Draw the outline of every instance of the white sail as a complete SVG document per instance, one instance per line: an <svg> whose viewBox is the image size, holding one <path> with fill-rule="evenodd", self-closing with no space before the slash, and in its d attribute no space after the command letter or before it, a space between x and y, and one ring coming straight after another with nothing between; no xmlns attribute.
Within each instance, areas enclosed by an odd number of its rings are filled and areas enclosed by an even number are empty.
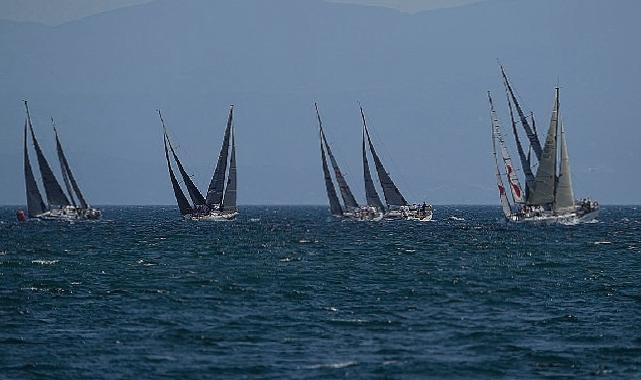
<svg viewBox="0 0 641 380"><path fill-rule="evenodd" d="M501 149L501 153L505 168L508 181L514 202L520 204L525 203L524 193L521 186L510 156L502 136L502 134L499 120L493 105L491 96L488 92L489 101L490 101L493 135L495 139L495 142L498 141Z"/></svg>
<svg viewBox="0 0 641 380"><path fill-rule="evenodd" d="M534 187L529 195L528 204L544 206L554 203L555 198L557 155L558 112L559 108L559 94L557 87L554 105L549 128L546 140L540 160L538 169L535 178Z"/></svg>
<svg viewBox="0 0 641 380"><path fill-rule="evenodd" d="M575 203L573 190L572 186L570 165L569 160L569 156L566 142L564 126L561 121L560 130L560 169L557 183L555 200L555 204L554 208L556 212L564 212L573 211L575 208Z"/></svg>
<svg viewBox="0 0 641 380"><path fill-rule="evenodd" d="M496 176L498 191L499 189L500 200L503 212L506 218L510 218L512 214L511 207L500 173L498 159L496 151L496 142L495 127L492 128L492 133L493 153L495 161L496 167Z"/></svg>

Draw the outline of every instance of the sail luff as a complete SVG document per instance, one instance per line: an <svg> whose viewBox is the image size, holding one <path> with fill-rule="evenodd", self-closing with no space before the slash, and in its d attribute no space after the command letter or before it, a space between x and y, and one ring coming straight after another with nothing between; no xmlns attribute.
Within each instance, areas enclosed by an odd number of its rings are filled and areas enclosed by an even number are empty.
<svg viewBox="0 0 641 380"><path fill-rule="evenodd" d="M206 204L211 208L221 204L224 194L225 178L227 170L227 166L229 150L230 133L233 122L233 106L231 104L227 124L227 126L225 130L223 142L216 167L208 188L206 199Z"/></svg>
<svg viewBox="0 0 641 380"><path fill-rule="evenodd" d="M525 153L519 137L514 116L513 108L511 100L508 93L506 93L510 117L511 118L512 132L514 136L523 172L525 177L526 183L526 198L531 190L534 184L534 175L531 168L531 162L530 158L531 146L529 147L527 155Z"/></svg>
<svg viewBox="0 0 641 380"><path fill-rule="evenodd" d="M175 197L180 211L183 216L191 214L193 210L183 191L182 190L171 166L171 162L169 156L168 143L168 137L166 133L164 133L164 144L166 160L168 167L170 178L174 192Z"/></svg>
<svg viewBox="0 0 641 380"><path fill-rule="evenodd" d="M68 161L64 152L56 129L54 128L58 155L61 166L61 169L63 173L63 178L66 178L65 182L73 203L73 193L75 193L76 198L77 198L81 208L85 209L89 208L89 206L81 191L70 167ZM67 180L70 183L71 190L67 184ZM73 206L76 206L75 202Z"/></svg>
<svg viewBox="0 0 641 380"><path fill-rule="evenodd" d="M29 158L27 141L28 137L27 127L28 123L25 119L24 134L24 162L25 182L27 206L27 212L29 217L35 217L42 214L48 210L44 202L33 173Z"/></svg>
<svg viewBox="0 0 641 380"><path fill-rule="evenodd" d="M234 129L232 126L231 137L231 151L230 166L229 170L227 186L226 185L223 201L223 211L229 212L233 212L237 211L237 170L236 161L235 142Z"/></svg>
<svg viewBox="0 0 641 380"><path fill-rule="evenodd" d="M507 150L507 148L503 139L499 120L493 104L490 92L488 92L488 97L490 105L492 123L494 131L494 135L500 146L502 159L504 163L507 177L513 199L515 203L521 204L525 202L524 195L519 181L513 166L511 158Z"/></svg>
<svg viewBox="0 0 641 380"><path fill-rule="evenodd" d="M501 64L500 68L504 80L504 84L511 97L513 101L520 119L523 127L536 155L537 159L541 160L542 150L541 144L537 135L535 132L530 126L526 116L520 105L511 85L508 78L503 66Z"/></svg>
<svg viewBox="0 0 641 380"><path fill-rule="evenodd" d="M558 120L558 113L559 101L557 89L550 125L542 155L539 161L539 165L536 173L534 186L529 195L528 204L544 206L553 204L555 197L555 190L557 178L556 174L557 160L557 146Z"/></svg>
<svg viewBox="0 0 641 380"><path fill-rule="evenodd" d="M566 140L564 127L562 122L560 122L560 169L557 183L555 201L555 212L573 211L575 207L575 202L572 184L569 157Z"/></svg>
<svg viewBox="0 0 641 380"><path fill-rule="evenodd" d="M375 167L378 175L379 181L383 190L385 200L388 206L404 206L408 204L407 202L385 169L373 145L367 126L365 125L364 127L371 153L375 163ZM363 119L365 119L364 112L361 106L360 110Z"/></svg>
<svg viewBox="0 0 641 380"><path fill-rule="evenodd" d="M27 118L34 148L36 152L39 167L49 207L56 206L65 206L70 205L70 203L52 171L51 168L42 151L35 135L31 121L27 103L25 100L25 106L27 110Z"/></svg>
<svg viewBox="0 0 641 380"><path fill-rule="evenodd" d="M369 166L367 155L366 143L365 124L365 120L363 117L363 122L362 151L364 178L365 189L367 205L376 207L380 212L385 212L385 208L375 187L374 182L372 178Z"/></svg>
<svg viewBox="0 0 641 380"><path fill-rule="evenodd" d="M322 126L322 122L318 108L317 104L315 104L317 115L319 122L319 127L321 130L321 135L325 145L335 176L344 204L347 209L354 208L358 208L358 204L339 166L335 157L332 152L331 148L327 140Z"/></svg>

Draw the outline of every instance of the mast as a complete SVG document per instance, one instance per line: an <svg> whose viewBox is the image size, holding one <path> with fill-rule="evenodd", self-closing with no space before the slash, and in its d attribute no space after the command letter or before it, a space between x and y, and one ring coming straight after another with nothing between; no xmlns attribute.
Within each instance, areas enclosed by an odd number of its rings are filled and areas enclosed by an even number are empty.
<svg viewBox="0 0 641 380"><path fill-rule="evenodd" d="M235 130L235 127L232 127L231 136L231 151L230 166L227 185L225 191L223 201L223 211L232 212L237 211L237 173L235 143L235 138L234 134Z"/></svg>
<svg viewBox="0 0 641 380"><path fill-rule="evenodd" d="M181 213L183 216L191 214L193 211L178 182L172 168L169 156L168 145L168 138L167 134L163 131L164 137L164 144L166 160L171 181L177 203Z"/></svg>
<svg viewBox="0 0 641 380"><path fill-rule="evenodd" d="M327 193L330 206L330 212L335 216L343 216L343 211L335 189L334 184L332 180L326 157L323 140L322 130L319 135L320 139L320 143L322 164L323 171L326 188Z"/></svg>
<svg viewBox="0 0 641 380"><path fill-rule="evenodd" d="M555 197L555 190L557 178L556 174L557 160L557 139L559 120L558 122L559 99L559 90L557 87L554 105L549 128L543 152L539 162L539 166L537 170L533 191L529 194L528 205L550 205L554 203Z"/></svg>
<svg viewBox="0 0 641 380"><path fill-rule="evenodd" d="M29 121L25 120L24 133L24 163L25 181L28 217L35 217L42 214L48 210L43 200L33 173L29 158L27 143L28 135L27 127Z"/></svg>
<svg viewBox="0 0 641 380"><path fill-rule="evenodd" d="M492 122L495 139L499 141L503 161L505 166L506 173L510 187L514 202L520 204L524 203L525 201L524 195L510 157L504 142L501 131L500 123L494 107L490 92L488 90L488 97L490 105Z"/></svg>
<svg viewBox="0 0 641 380"><path fill-rule="evenodd" d="M230 133L233 122L233 104L230 108L227 124L224 135L223 143L221 149L215 171L209 185L206 200L206 205L211 208L221 204L224 194L225 176L227 169L227 164L229 151Z"/></svg>
<svg viewBox="0 0 641 380"><path fill-rule="evenodd" d="M76 197L77 198L81 208L87 209L89 206L84 197L70 168L68 161L64 153L58 134L57 130L54 125L54 130L56 141L56 145L58 156L60 163L64 181L71 200L74 206L76 206L73 197L74 192ZM53 124L53 117L52 122Z"/></svg>
<svg viewBox="0 0 641 380"><path fill-rule="evenodd" d="M506 89L509 93L515 106L523 127L538 160L542 159L541 158L542 152L541 144L537 135L533 129L530 126L526 116L521 107L505 72L504 68L501 64L500 67Z"/></svg>
<svg viewBox="0 0 641 380"><path fill-rule="evenodd" d="M376 152L370 137L368 129L365 124L364 127L370 150L374 159L376 169L388 208L391 206L404 206L408 204L407 202L385 169L377 153ZM363 108L360 107L361 114L363 119L365 118Z"/></svg>
<svg viewBox="0 0 641 380"><path fill-rule="evenodd" d="M49 207L54 206L65 206L70 205L70 203L53 173L42 151L34 133L28 107L27 101L24 101L29 128L36 153L41 174Z"/></svg>
<svg viewBox="0 0 641 380"><path fill-rule="evenodd" d="M160 110L157 110L166 136L168 145L174 159L177 165L192 201L195 206L200 206L205 204L205 200L203 196L198 189L184 168L175 151L168 136L166 126Z"/></svg>
<svg viewBox="0 0 641 380"><path fill-rule="evenodd" d="M346 209L357 208L359 207L357 202L346 180L343 175L337 162L332 152L323 130L321 117L319 112L317 102L315 105L320 131L321 129L321 136L327 150L327 153L330 159L339 188Z"/></svg>
<svg viewBox="0 0 641 380"><path fill-rule="evenodd" d="M575 203L571 177L569 157L566 140L564 127L562 122L560 122L560 169L557 183L554 208L555 212L573 211L575 207Z"/></svg>
<svg viewBox="0 0 641 380"><path fill-rule="evenodd" d="M366 142L366 134L365 130L366 126L366 121L362 113L363 126L362 153L363 161L364 179L367 205L376 207L380 212L385 212L385 208L376 190L371 174L367 157Z"/></svg>

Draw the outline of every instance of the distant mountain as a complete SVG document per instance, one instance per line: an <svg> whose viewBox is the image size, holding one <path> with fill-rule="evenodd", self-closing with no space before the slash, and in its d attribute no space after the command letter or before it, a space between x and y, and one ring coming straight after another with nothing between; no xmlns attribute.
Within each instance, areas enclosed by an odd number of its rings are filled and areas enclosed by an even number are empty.
<svg viewBox="0 0 641 380"><path fill-rule="evenodd" d="M327 127L327 133L355 191L362 195L360 159L360 123L356 100L363 102L374 136L389 170L409 199L442 203L497 203L492 167L490 129L485 90L493 90L504 116L505 109L496 58L504 62L525 104L535 112L540 126L548 126L554 86L559 81L577 196L591 195L607 203L638 203L641 180L634 175L639 160L641 85L641 53L634 44L641 30L637 20L641 4L632 0L609 2L597 0L495 0L462 7L408 15L389 9L315 1L283 0L160 0L143 5L120 9L54 27L28 23L0 22L0 124L3 132L0 147L4 159L0 169L0 204L24 203L21 148L22 98L30 99L36 130L50 157L54 159L53 138L47 119L54 115L72 166L85 192L94 203L174 204L163 158L161 130L154 110L161 106L182 158L203 189L212 173L223 132L228 104L236 104L240 203L326 204L312 102L318 99Z"/></svg>

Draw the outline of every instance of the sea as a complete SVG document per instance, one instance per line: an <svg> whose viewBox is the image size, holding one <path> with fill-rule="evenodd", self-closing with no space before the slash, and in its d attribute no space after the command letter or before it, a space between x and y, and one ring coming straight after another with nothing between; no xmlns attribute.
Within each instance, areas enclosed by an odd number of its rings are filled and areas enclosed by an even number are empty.
<svg viewBox="0 0 641 380"><path fill-rule="evenodd" d="M15 207L0 207L0 379L325 379L342 378L371 379L600 378L641 379L641 207L605 206L597 223L569 226L516 226L503 223L498 206L436 206L433 222L360 222L335 220L328 215L327 207L241 207L241 216L235 222L193 222L180 219L176 207L103 207L104 220L96 222L15 222Z"/></svg>

